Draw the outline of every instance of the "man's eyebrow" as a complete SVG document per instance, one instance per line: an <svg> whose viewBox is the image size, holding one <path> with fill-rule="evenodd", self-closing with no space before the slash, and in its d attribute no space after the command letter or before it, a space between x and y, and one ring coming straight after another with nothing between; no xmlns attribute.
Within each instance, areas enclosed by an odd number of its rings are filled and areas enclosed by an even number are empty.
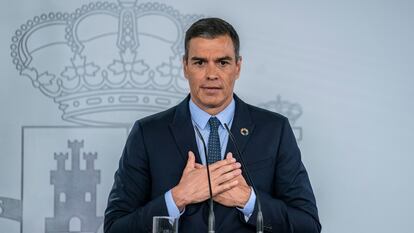
<svg viewBox="0 0 414 233"><path fill-rule="evenodd" d="M206 58L198 57L191 57L191 60L194 61L207 61L207 59Z"/></svg>
<svg viewBox="0 0 414 233"><path fill-rule="evenodd" d="M228 56L223 56L225 57L220 57L214 60L217 62L224 61L228 60L226 61L231 61L234 59L232 57Z"/></svg>
<svg viewBox="0 0 414 233"><path fill-rule="evenodd" d="M217 58L213 61L217 62L224 61L231 61L234 59L230 56L225 56ZM191 57L190 60L193 61L203 61L205 62L209 60L206 58L194 56L195 57Z"/></svg>

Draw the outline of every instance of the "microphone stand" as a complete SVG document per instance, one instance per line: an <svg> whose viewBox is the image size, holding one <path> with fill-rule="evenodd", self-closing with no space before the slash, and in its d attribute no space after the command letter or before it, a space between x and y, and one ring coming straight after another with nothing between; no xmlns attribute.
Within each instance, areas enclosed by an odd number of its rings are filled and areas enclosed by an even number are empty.
<svg viewBox="0 0 414 233"><path fill-rule="evenodd" d="M206 144L197 126L193 126L196 130L198 137L201 139L203 146L205 158L207 171L208 180L209 188L209 196L210 194L209 207L208 226L208 233L215 233L215 218L213 206L213 198L211 182L210 175L208 160L208 156L207 151Z"/></svg>
<svg viewBox="0 0 414 233"><path fill-rule="evenodd" d="M249 174L244 162L241 151L240 151L238 145L237 147L236 141L227 124L225 122L224 125L235 148L239 158L241 164L244 169L246 177L256 195L256 199L258 210L257 214L256 227L256 232L259 233L263 233L264 231L264 225L263 217L259 195L255 186Z"/></svg>

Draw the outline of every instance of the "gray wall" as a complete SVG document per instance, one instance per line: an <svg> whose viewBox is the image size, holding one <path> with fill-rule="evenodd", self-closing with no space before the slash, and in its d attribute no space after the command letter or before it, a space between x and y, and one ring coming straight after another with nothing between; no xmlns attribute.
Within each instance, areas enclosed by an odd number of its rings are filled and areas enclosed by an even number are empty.
<svg viewBox="0 0 414 233"><path fill-rule="evenodd" d="M190 22L204 15L223 17L236 27L241 36L243 61L242 74L235 91L246 101L287 115L293 126L315 191L324 233L367 233L412 232L414 215L413 158L412 148L414 127L413 41L414 3L410 1L369 0L365 1L189 1L138 1L135 9L114 0L107 4L88 5L91 1L40 1L17 0L1 2L0 67L0 232L48 232L54 230L102 231L102 218L113 175L130 126L134 119L165 109L179 101L188 92L179 61L182 51L182 33Z"/></svg>

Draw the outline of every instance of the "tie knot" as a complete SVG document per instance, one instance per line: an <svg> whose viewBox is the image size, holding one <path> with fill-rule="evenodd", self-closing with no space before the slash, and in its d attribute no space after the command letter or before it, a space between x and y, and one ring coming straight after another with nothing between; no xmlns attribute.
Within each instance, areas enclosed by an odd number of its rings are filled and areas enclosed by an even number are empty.
<svg viewBox="0 0 414 233"><path fill-rule="evenodd" d="M217 117L211 117L209 120L210 130L216 130L214 131L218 130L219 125L220 127L220 122Z"/></svg>

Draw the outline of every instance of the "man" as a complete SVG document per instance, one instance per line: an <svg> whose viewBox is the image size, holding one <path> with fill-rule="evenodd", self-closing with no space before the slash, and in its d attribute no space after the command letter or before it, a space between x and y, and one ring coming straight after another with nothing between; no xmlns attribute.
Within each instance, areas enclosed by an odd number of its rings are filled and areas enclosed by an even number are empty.
<svg viewBox="0 0 414 233"><path fill-rule="evenodd" d="M257 210L256 199L261 199L265 230L269 232L290 233L312 233L321 231L314 195L293 134L287 119L280 115L246 104L233 93L234 85L240 74L242 59L239 55L239 38L233 27L223 20L216 18L206 18L196 22L187 30L185 38L185 54L183 58L184 75L189 82L190 94L183 102L168 110L137 121L132 129L119 164L105 214L104 229L106 233L125 232L151 232L153 216L170 216L179 218L179 232L207 232L209 188L205 163L209 164L213 195L216 224L216 232L255 232ZM242 152L247 168L241 166L237 159L234 148L223 125L229 125ZM248 170L257 189L257 193L248 185L242 172ZM207 143L208 151L206 160L201 139L195 132L196 126Z"/></svg>

